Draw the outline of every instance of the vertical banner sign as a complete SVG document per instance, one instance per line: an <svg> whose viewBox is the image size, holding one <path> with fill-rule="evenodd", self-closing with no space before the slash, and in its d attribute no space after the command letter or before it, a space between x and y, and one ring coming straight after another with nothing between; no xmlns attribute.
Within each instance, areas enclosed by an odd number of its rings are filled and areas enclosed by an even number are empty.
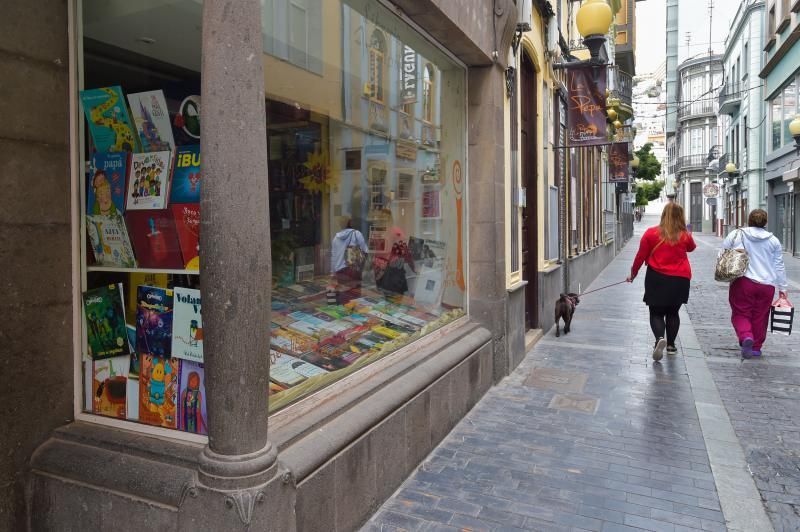
<svg viewBox="0 0 800 532"><path fill-rule="evenodd" d="M629 145L625 142L611 144L609 155L610 170L609 182L628 182L629 176Z"/></svg>
<svg viewBox="0 0 800 532"><path fill-rule="evenodd" d="M404 45L402 55L401 100L403 104L410 104L417 102L417 56L416 52L408 46Z"/></svg>
<svg viewBox="0 0 800 532"><path fill-rule="evenodd" d="M569 146L589 146L607 143L605 106L606 100L606 68L586 66L568 69L568 128Z"/></svg>

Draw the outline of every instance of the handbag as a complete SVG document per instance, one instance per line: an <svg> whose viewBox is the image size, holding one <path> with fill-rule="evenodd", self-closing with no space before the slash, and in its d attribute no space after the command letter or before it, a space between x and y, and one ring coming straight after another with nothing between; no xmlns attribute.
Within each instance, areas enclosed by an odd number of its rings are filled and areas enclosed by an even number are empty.
<svg viewBox="0 0 800 532"><path fill-rule="evenodd" d="M770 322L770 329L771 333L790 335L793 323L794 309L792 305L787 298L779 298L771 305Z"/></svg>
<svg viewBox="0 0 800 532"><path fill-rule="evenodd" d="M744 246L744 237L741 230L737 230L741 241L742 249L740 250L732 248L720 250L716 264L714 277L716 281L723 282L731 282L743 276L747 270L749 263L749 256Z"/></svg>
<svg viewBox="0 0 800 532"><path fill-rule="evenodd" d="M357 242L357 238L355 236L355 232L352 232L348 244L345 250L344 259L347 268L356 272L360 272L363 270L366 259L366 255Z"/></svg>

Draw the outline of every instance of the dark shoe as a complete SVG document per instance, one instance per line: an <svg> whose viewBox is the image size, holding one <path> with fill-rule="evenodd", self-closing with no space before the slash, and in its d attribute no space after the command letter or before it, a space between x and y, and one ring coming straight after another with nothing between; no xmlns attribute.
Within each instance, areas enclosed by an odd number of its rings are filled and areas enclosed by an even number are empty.
<svg viewBox="0 0 800 532"><path fill-rule="evenodd" d="M652 355L653 361L660 361L663 357L663 353L667 343L664 338L659 338L655 345Z"/></svg>
<svg viewBox="0 0 800 532"><path fill-rule="evenodd" d="M666 348L666 351L667 355L676 355L678 351L676 347L668 345Z"/></svg>
<svg viewBox="0 0 800 532"><path fill-rule="evenodd" d="M754 342L752 338L746 338L742 341L741 348L741 355L743 359L750 359L753 355L753 344Z"/></svg>

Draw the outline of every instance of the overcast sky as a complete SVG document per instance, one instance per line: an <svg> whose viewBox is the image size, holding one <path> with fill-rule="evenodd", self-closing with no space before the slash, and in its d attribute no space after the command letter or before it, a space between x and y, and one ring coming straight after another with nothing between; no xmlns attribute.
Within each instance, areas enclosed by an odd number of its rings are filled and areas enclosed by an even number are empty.
<svg viewBox="0 0 800 532"><path fill-rule="evenodd" d="M666 11L665 0L644 0L636 3L636 18L637 24L636 33L637 45L636 74L645 74L657 69L665 59L666 51ZM708 50L709 30L708 0L679 0L679 62ZM740 0L714 0L711 41L714 52L721 54L724 50L724 40L728 33L731 22L737 11ZM687 48L686 41L686 33L691 32L691 44Z"/></svg>

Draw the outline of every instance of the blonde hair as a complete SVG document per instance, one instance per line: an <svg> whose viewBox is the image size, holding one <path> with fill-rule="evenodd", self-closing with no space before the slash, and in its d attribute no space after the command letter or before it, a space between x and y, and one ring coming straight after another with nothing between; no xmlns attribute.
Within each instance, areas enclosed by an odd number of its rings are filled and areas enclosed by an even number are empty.
<svg viewBox="0 0 800 532"><path fill-rule="evenodd" d="M677 242L680 238L681 234L686 230L686 225L684 211L683 207L679 203L671 202L664 207L661 217L659 227L661 238L669 242Z"/></svg>

